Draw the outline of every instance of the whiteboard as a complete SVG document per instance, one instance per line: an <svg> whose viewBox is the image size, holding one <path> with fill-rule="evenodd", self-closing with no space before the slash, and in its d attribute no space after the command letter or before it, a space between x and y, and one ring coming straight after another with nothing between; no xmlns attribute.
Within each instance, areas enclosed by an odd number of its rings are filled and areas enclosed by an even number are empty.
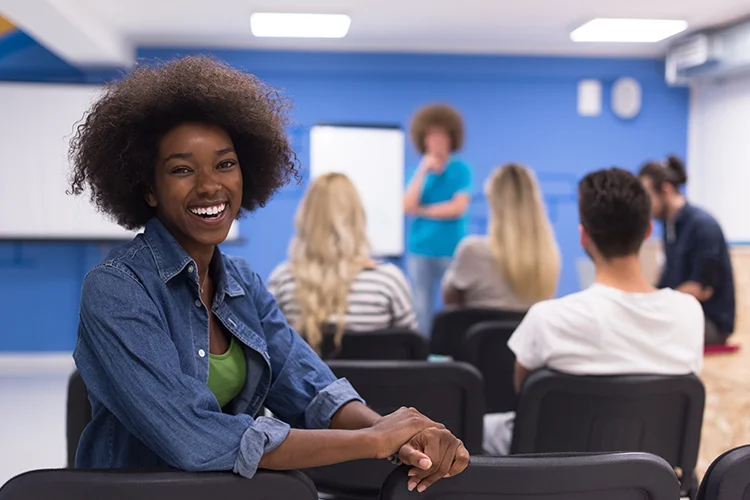
<svg viewBox="0 0 750 500"><path fill-rule="evenodd" d="M120 227L98 212L90 201L88 192L78 196L68 196L70 168L67 155L75 124L79 121L101 91L101 87L88 85L0 83L0 170L2 174L0 188L0 239L107 240L131 239L135 233ZM236 221L228 239L236 239L238 234Z"/></svg>
<svg viewBox="0 0 750 500"><path fill-rule="evenodd" d="M310 175L312 179L329 172L343 173L351 179L362 198L367 220L367 235L375 256L396 256L404 253L404 215L403 211L405 138L402 130L396 128L321 125L312 127L310 137Z"/></svg>

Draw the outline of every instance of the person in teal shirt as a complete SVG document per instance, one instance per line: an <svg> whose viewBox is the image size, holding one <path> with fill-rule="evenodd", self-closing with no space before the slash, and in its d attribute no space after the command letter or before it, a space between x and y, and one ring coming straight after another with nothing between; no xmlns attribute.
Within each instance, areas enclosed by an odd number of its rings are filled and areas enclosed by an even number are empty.
<svg viewBox="0 0 750 500"><path fill-rule="evenodd" d="M467 211L471 197L471 171L470 166L453 154L462 147L464 136L463 121L459 113L452 107L442 104L431 104L417 111L411 123L411 136L416 149L422 154L422 158L411 178L404 195L404 212L414 217L408 232L407 270L414 290L415 309L420 331L426 334L430 331L435 296L441 280L451 261L455 249L461 239L467 235Z"/></svg>

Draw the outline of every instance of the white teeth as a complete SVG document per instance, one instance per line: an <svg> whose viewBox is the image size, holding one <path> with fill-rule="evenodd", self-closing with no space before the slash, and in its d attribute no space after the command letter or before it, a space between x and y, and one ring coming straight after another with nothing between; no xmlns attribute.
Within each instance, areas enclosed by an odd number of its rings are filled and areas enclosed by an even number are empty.
<svg viewBox="0 0 750 500"><path fill-rule="evenodd" d="M189 210L193 213L197 215L216 215L222 213L226 208L226 203L221 203L221 204L209 207L202 207L190 208Z"/></svg>

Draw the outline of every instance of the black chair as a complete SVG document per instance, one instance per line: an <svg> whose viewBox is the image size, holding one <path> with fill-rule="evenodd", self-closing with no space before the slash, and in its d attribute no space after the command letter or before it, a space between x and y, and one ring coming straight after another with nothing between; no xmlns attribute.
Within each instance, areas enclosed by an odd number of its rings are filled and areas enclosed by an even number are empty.
<svg viewBox="0 0 750 500"><path fill-rule="evenodd" d="M226 500L240 499L267 500L318 500L317 492L309 479L297 471L282 472L259 471L251 480L226 472L205 472L195 473L172 471L154 472L111 470L64 470L42 470L25 473L13 478L0 489L0 500L161 500L165 499L200 500L211 498Z"/></svg>
<svg viewBox="0 0 750 500"><path fill-rule="evenodd" d="M750 500L750 444L726 452L715 459L707 470L699 489L697 500Z"/></svg>
<svg viewBox="0 0 750 500"><path fill-rule="evenodd" d="M92 415L92 409L89 401L86 387L78 371L75 371L69 378L67 401L66 431L67 441L67 463L69 468L73 468L75 463L75 458L78 445L80 438L85 427L91 421Z"/></svg>
<svg viewBox="0 0 750 500"><path fill-rule="evenodd" d="M471 463L463 473L453 478L440 480L420 495L408 492L408 468L402 467L392 473L383 484L380 500L408 500L416 498L423 500L607 500L679 500L679 485L672 469L663 459L646 453L614 453L564 456L473 457Z"/></svg>
<svg viewBox="0 0 750 500"><path fill-rule="evenodd" d="M468 364L451 362L442 363L394 361L337 361L327 363L337 376L347 378L372 409L381 414L391 413L402 406L414 407L430 418L443 424L463 441L468 451L473 454L481 454L484 407L484 399L481 376L477 370ZM376 498L384 480L395 467L385 460L362 460L348 463L304 470L313 480L320 491L342 498Z"/></svg>
<svg viewBox="0 0 750 500"><path fill-rule="evenodd" d="M508 340L520 323L519 321L494 321L480 323L472 326L466 334L460 351L457 360L466 362L477 368L483 376L485 393L486 411L490 413L508 412L516 410L517 396L513 382L515 359L515 354L507 347Z"/></svg>
<svg viewBox="0 0 750 500"><path fill-rule="evenodd" d="M460 352L465 333L474 325L482 322L493 321L521 321L525 315L526 311L515 311L498 309L478 308L458 308L454 309L447 309L437 313L433 321L431 339L430 352L434 354L451 356L457 358Z"/></svg>
<svg viewBox="0 0 750 500"><path fill-rule="evenodd" d="M652 453L663 458L674 467L679 467L683 472L682 491L694 498L697 488L694 470L697 461L705 399L704 386L695 375L673 376L640 375L606 376L571 376L544 369L532 373L524 383L518 402L511 450L512 454L535 453L637 451Z"/></svg>
<svg viewBox="0 0 750 500"><path fill-rule="evenodd" d="M380 360L427 360L428 348L426 339L419 333L410 329L396 328L370 332L346 332L342 339L341 347L338 351L335 346L334 337L335 327L328 326L324 332L323 343L321 351L323 359Z"/></svg>

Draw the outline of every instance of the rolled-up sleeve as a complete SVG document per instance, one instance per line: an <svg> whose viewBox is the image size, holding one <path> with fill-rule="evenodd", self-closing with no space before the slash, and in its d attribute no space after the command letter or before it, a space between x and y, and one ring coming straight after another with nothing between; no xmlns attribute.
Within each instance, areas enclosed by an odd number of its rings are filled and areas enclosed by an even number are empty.
<svg viewBox="0 0 750 500"><path fill-rule="evenodd" d="M296 428L319 429L326 429L330 427L331 419L342 406L352 401L364 402L349 382L344 379L337 379L330 369L300 336L288 325L273 296L266 288L258 274L253 273L245 278L250 282L254 293L255 303L265 335L273 374L272 384L266 402L267 407L276 415Z"/></svg>
<svg viewBox="0 0 750 500"><path fill-rule="evenodd" d="M326 387L315 396L305 411L305 424L307 428L314 429L322 429L329 428L333 417L338 410L344 405L352 401L359 401L364 402L348 381L345 379L338 379Z"/></svg>
<svg viewBox="0 0 750 500"><path fill-rule="evenodd" d="M246 414L234 415L223 413L216 398L205 383L182 372L177 350L159 308L137 279L126 271L108 266L102 266L92 271L84 280L81 303L79 335L74 358L91 397L98 401L122 423L124 427L171 466L188 471L234 471L250 478L254 474L262 455L279 446L288 435L289 425L270 418L253 418Z"/></svg>
<svg viewBox="0 0 750 500"><path fill-rule="evenodd" d="M240 451L235 462L233 470L236 473L246 477L252 477L255 473L263 455L275 449L282 444L289 434L290 428L288 424L273 418L265 417L258 417L253 424L245 433L242 437L240 447Z"/></svg>

